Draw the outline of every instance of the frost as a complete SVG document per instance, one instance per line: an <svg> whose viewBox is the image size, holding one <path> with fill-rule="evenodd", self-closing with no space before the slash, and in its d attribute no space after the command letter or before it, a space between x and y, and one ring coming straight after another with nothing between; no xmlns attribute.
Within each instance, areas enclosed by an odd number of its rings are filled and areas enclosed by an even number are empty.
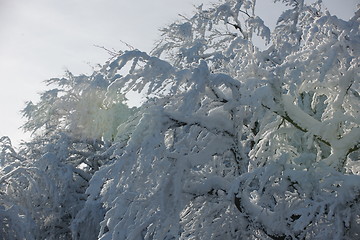
<svg viewBox="0 0 360 240"><path fill-rule="evenodd" d="M23 129L33 132L33 138L15 150L8 137L0 137L0 235L8 239L247 239L354 239L360 238L359 223L360 166L359 161L360 136L359 101L359 12L348 22L321 12L321 0L309 6L304 1L282 0L288 9L280 16L277 27L271 32L255 13L255 0L223 0L206 9L200 6L192 17L182 19L162 30L162 37L151 54L136 50L120 52L92 74L76 76L69 72L62 78L48 79L49 89L41 94L40 101L36 103L28 102L22 113L27 120ZM262 51L253 44L253 33L269 41L268 48ZM135 105L133 95L142 97Z"/></svg>

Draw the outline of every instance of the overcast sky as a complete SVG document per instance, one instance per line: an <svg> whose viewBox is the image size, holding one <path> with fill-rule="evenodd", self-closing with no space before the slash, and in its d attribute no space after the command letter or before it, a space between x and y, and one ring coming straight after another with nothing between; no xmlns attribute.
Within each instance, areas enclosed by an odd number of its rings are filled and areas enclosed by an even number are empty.
<svg viewBox="0 0 360 240"><path fill-rule="evenodd" d="M0 71L1 75L0 102L0 137L4 135L10 136L15 144L19 143L20 139L27 138L18 128L23 124L20 112L27 100L38 101L37 93L45 89L43 81L50 78L63 76L66 68L75 74L85 73L90 74L92 70L91 66L104 63L110 56L103 50L93 45L99 45L111 49L123 50L127 49L125 42L143 51L150 51L159 34L158 29L178 19L178 13L189 15L193 12L193 6L210 0L51 0L0 0ZM351 17L360 0L324 0L325 6L333 13L344 19ZM272 26L275 22L276 9L270 5L271 0L258 0L259 6L259 14ZM264 3L263 7L259 4Z"/></svg>

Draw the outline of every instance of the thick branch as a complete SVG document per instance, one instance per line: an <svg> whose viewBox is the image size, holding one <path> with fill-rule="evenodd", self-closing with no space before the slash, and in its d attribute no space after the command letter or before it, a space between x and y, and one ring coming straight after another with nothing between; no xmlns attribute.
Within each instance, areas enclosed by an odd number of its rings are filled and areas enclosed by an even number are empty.
<svg viewBox="0 0 360 240"><path fill-rule="evenodd" d="M91 178L91 175L82 170L75 167L73 167L71 166L72 169L74 173L78 174L78 175L86 181L89 182Z"/></svg>
<svg viewBox="0 0 360 240"><path fill-rule="evenodd" d="M295 127L300 130L306 133L312 130L316 131L312 133L315 138L330 147L336 149L342 148L344 151L344 156L348 156L349 154L360 149L360 132L359 128L354 128L348 133L340 138L331 137L326 137L326 131L318 131L323 128L323 123L315 119L306 113L301 109L297 106L291 103L291 100L288 96L282 95L284 107L283 111L274 110L267 106L263 104L262 106L268 109L281 117L290 123ZM298 119L298 121L295 120ZM315 133L318 132L318 134Z"/></svg>
<svg viewBox="0 0 360 240"><path fill-rule="evenodd" d="M347 154L347 155L360 149L360 143L356 144L353 148L350 148Z"/></svg>
<svg viewBox="0 0 360 240"><path fill-rule="evenodd" d="M206 126L202 124L199 122L193 121L195 122L188 122L181 120L173 118L175 117L169 116L169 119L175 123L175 127L179 127L188 125L191 126L197 126L205 129L212 133L217 134L222 133L231 137L235 137L233 136L235 135L230 132L225 130L223 131L222 131L218 129L210 129Z"/></svg>
<svg viewBox="0 0 360 240"><path fill-rule="evenodd" d="M303 132L307 133L308 131L309 130L305 128L296 123L288 114L289 113L285 112L284 115L277 111L274 111L267 106L263 104L262 105L262 106L278 115L278 116L282 117L282 118L290 123L296 128L302 131ZM331 147L331 145L328 141L324 140L319 136L318 135L314 135L318 140Z"/></svg>

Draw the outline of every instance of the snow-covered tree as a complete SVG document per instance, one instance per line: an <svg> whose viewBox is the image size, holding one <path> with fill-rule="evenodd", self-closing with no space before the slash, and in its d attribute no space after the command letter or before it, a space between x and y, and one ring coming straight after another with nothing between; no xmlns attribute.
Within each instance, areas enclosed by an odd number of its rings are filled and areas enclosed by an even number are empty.
<svg viewBox="0 0 360 240"><path fill-rule="evenodd" d="M28 103L23 115L28 119L24 129L34 132L34 138L17 153L12 147L9 138L1 138L0 219L0 233L8 239L200 239L356 239L360 237L360 166L359 162L360 132L359 36L360 10L347 22L321 10L321 0L309 5L303 0L281 0L288 8L280 15L276 28L271 31L256 13L256 0L222 0L208 8L200 6L192 17L185 17L163 29L162 38L150 54L136 50L120 52L90 76L73 76L70 72L63 79L52 79L47 82L56 87L42 94L39 104ZM130 108L134 94L143 100L134 108ZM254 43L259 36L268 44L260 49Z"/></svg>

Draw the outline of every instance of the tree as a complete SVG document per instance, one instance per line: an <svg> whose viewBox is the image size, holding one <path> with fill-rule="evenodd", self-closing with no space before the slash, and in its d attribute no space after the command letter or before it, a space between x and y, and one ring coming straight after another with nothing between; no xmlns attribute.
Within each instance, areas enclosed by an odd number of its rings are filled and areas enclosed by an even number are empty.
<svg viewBox="0 0 360 240"><path fill-rule="evenodd" d="M90 76L73 76L70 72L64 79L53 79L48 82L58 87L43 93L39 104L28 103L23 114L29 119L24 127L37 135L17 154L6 137L2 139L2 173L0 191L7 194L2 196L2 234L8 233L8 238L73 239L280 239L355 239L359 237L360 207L359 149L360 145L359 112L359 38L360 10L348 22L321 11L321 0L309 5L302 0L282 0L288 9L282 13L275 28L272 32L255 13L255 1L224 0L205 9L200 5L193 17L183 19L163 29L163 36L151 54L135 50L120 52ZM147 96L136 108L128 107L131 95ZM268 44L264 51L255 46L253 40L256 35L265 39ZM27 224L23 231L17 231L18 225L8 223L17 219Z"/></svg>

